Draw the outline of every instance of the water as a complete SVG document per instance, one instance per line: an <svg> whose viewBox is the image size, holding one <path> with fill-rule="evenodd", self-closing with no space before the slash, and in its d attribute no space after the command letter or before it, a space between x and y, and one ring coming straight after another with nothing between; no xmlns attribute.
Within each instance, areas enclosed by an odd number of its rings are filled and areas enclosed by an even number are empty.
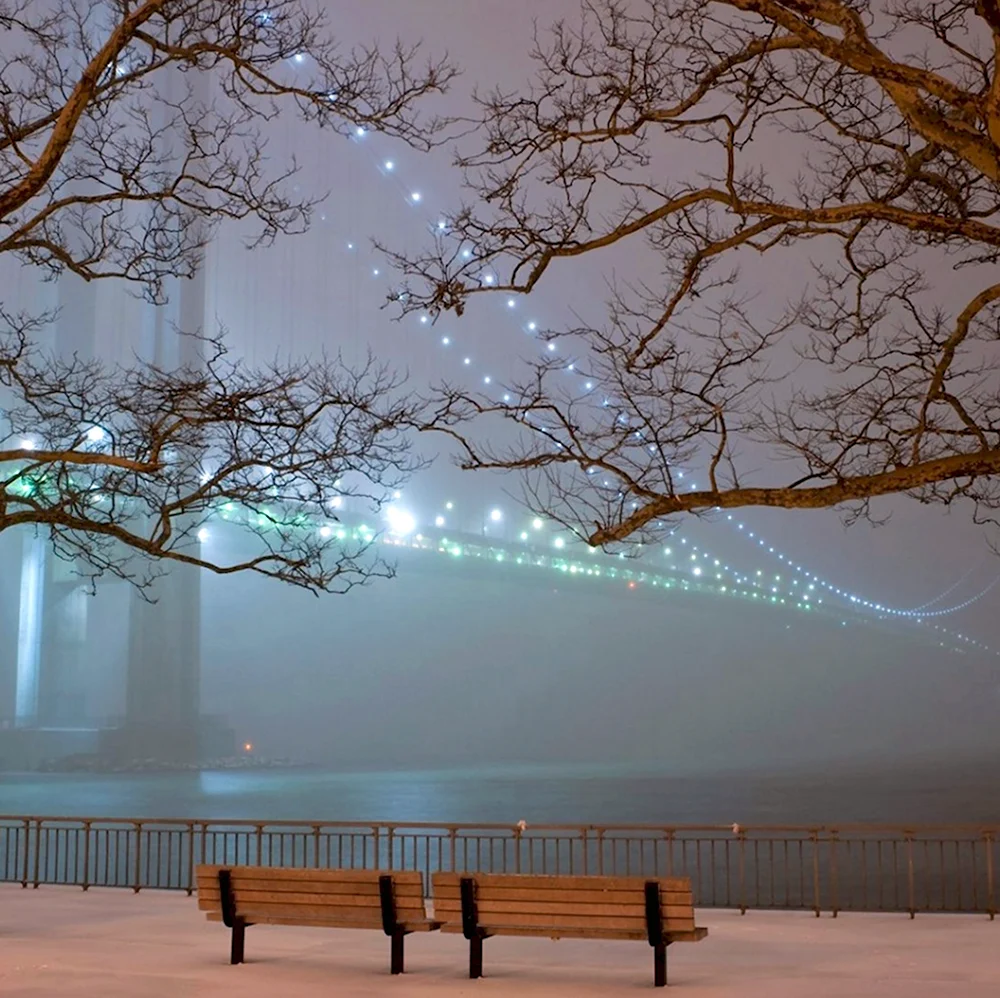
<svg viewBox="0 0 1000 998"><path fill-rule="evenodd" d="M286 771L242 771L137 775L0 774L0 815L347 821L490 823L644 824L841 825L851 823L906 824L1000 824L1000 773L989 759L958 764L772 773L737 772L684 775L626 766L500 766L458 770L372 772Z"/></svg>

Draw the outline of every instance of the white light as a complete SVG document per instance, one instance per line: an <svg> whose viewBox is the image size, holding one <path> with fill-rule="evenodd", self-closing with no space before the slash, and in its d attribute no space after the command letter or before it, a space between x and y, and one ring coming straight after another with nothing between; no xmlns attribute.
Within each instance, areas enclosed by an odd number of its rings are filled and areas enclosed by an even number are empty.
<svg viewBox="0 0 1000 998"><path fill-rule="evenodd" d="M692 571L694 576L699 576L702 574L702 570L700 566L695 566Z"/></svg>
<svg viewBox="0 0 1000 998"><path fill-rule="evenodd" d="M447 227L447 222L444 220L439 220L437 227L439 231L444 231Z"/></svg>
<svg viewBox="0 0 1000 998"><path fill-rule="evenodd" d="M403 497L401 491L397 490L396 490L393 495L394 500L399 500Z"/></svg>
<svg viewBox="0 0 1000 998"><path fill-rule="evenodd" d="M421 315L420 320L421 324L427 324L429 321L429 317L426 315Z"/></svg>
<svg viewBox="0 0 1000 998"><path fill-rule="evenodd" d="M513 299L508 299L507 304L508 308L514 309L516 305L516 301Z"/></svg>
<svg viewBox="0 0 1000 998"><path fill-rule="evenodd" d="M330 507L334 509L340 509L343 504L343 497L337 496L330 500L329 503Z"/></svg>
<svg viewBox="0 0 1000 998"><path fill-rule="evenodd" d="M533 529L537 531L543 529L544 524L543 520L539 518L535 518L532 523Z"/></svg>
<svg viewBox="0 0 1000 998"><path fill-rule="evenodd" d="M391 533L400 537L404 537L413 532L416 528L416 519L407 511L395 506L389 506L386 510L386 517Z"/></svg>
<svg viewBox="0 0 1000 998"><path fill-rule="evenodd" d="M298 64L302 64L305 60L305 54L300 52L301 53L296 53L293 57L293 61Z"/></svg>
<svg viewBox="0 0 1000 998"><path fill-rule="evenodd" d="M378 277L380 272L378 268L374 268L376 269L373 269L373 275Z"/></svg>
<svg viewBox="0 0 1000 998"><path fill-rule="evenodd" d="M26 451L31 451L35 450L36 446L35 442L30 439L22 439L19 443L20 449Z"/></svg>
<svg viewBox="0 0 1000 998"><path fill-rule="evenodd" d="M209 533L207 529L201 528L197 534L198 541L201 543L205 543L209 538Z"/></svg>
<svg viewBox="0 0 1000 998"><path fill-rule="evenodd" d="M495 279L492 274L487 274L484 278L484 283L488 285L492 285Z"/></svg>
<svg viewBox="0 0 1000 998"><path fill-rule="evenodd" d="M327 539L331 536L333 532L331 527L327 526L320 527L319 533L322 538Z"/></svg>
<svg viewBox="0 0 1000 998"><path fill-rule="evenodd" d="M563 549L565 546L565 540L562 538L556 538L553 543L556 549Z"/></svg>
<svg viewBox="0 0 1000 998"><path fill-rule="evenodd" d="M450 511L454 508L454 503L450 501L446 503L445 508Z"/></svg>
<svg viewBox="0 0 1000 998"><path fill-rule="evenodd" d="M446 336L441 339L442 345L446 346L450 345L450 341L451 342L449 337Z"/></svg>
<svg viewBox="0 0 1000 998"><path fill-rule="evenodd" d="M503 518L503 514L501 510L495 507L489 514L491 522L496 523L501 522Z"/></svg>
<svg viewBox="0 0 1000 998"><path fill-rule="evenodd" d="M470 365L471 363L471 358L467 357L463 360L464 365Z"/></svg>
<svg viewBox="0 0 1000 998"><path fill-rule="evenodd" d="M570 371L574 371L575 369L575 365L576 364L573 363L569 364L567 369Z"/></svg>
<svg viewBox="0 0 1000 998"><path fill-rule="evenodd" d="M511 397L509 393L505 393L503 396L503 400L505 403L509 403L511 399Z"/></svg>
<svg viewBox="0 0 1000 998"><path fill-rule="evenodd" d="M411 200L415 203L419 203L422 199L422 195L419 191L415 191L410 194Z"/></svg>
<svg viewBox="0 0 1000 998"><path fill-rule="evenodd" d="M590 391L593 387L593 383L589 381L585 383L585 388Z"/></svg>
<svg viewBox="0 0 1000 998"><path fill-rule="evenodd" d="M528 330L533 332L537 330L537 323L532 321L528 323Z"/></svg>
<svg viewBox="0 0 1000 998"><path fill-rule="evenodd" d="M354 248L354 244L350 241L347 245L348 250L353 250Z"/></svg>
<svg viewBox="0 0 1000 998"><path fill-rule="evenodd" d="M438 515L435 519L435 526L439 528L444 527L446 522L444 515Z"/></svg>
<svg viewBox="0 0 1000 998"><path fill-rule="evenodd" d="M520 540L523 541L527 541L529 538L529 534L526 532L521 532L520 536Z"/></svg>
<svg viewBox="0 0 1000 998"><path fill-rule="evenodd" d="M548 350L553 353L556 349L556 347L555 343L550 342L548 345Z"/></svg>
<svg viewBox="0 0 1000 998"><path fill-rule="evenodd" d="M462 253L463 259L469 259L472 257L472 253L470 249L465 249Z"/></svg>
<svg viewBox="0 0 1000 998"><path fill-rule="evenodd" d="M106 438L106 433L103 428L96 426L92 426L87 430L86 437L87 441L94 444L101 443Z"/></svg>
<svg viewBox="0 0 1000 998"><path fill-rule="evenodd" d="M387 172L393 172L395 165L392 160L388 160L384 163L384 167Z"/></svg>
<svg viewBox="0 0 1000 998"><path fill-rule="evenodd" d="M484 383L488 385L489 384L491 383L492 378L488 375L484 377Z"/></svg>
<svg viewBox="0 0 1000 998"><path fill-rule="evenodd" d="M356 136L360 138L365 136L366 130L364 127L358 126L355 132Z"/></svg>

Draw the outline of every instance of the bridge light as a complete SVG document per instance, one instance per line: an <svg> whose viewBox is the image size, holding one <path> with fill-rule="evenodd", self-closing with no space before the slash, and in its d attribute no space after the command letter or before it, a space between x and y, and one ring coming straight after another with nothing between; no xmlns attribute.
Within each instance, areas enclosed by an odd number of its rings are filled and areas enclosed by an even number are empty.
<svg viewBox="0 0 1000 998"><path fill-rule="evenodd" d="M390 532L399 537L404 537L413 532L416 528L416 521L412 514L405 510L395 506L389 506L386 510L386 519L390 528Z"/></svg>

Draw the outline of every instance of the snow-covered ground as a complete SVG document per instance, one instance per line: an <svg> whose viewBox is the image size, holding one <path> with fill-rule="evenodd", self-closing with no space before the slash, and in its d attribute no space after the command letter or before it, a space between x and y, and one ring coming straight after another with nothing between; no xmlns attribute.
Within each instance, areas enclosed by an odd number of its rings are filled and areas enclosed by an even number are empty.
<svg viewBox="0 0 1000 998"><path fill-rule="evenodd" d="M630 995L652 987L652 954L645 943L492 939L484 944L485 979L467 980L467 947L462 937L423 933L406 938L407 975L395 979L388 975L388 940L379 933L272 927L252 927L247 934L247 964L236 968L228 965L228 931L198 915L195 901L183 895L43 887L36 891L0 885L0 996L6 998L204 998L230 994L245 998L305 998L309 996L439 998L474 994L494 998L544 998ZM800 913L701 911L697 921L711 930L704 942L670 947L669 982L676 994L698 998L864 998L868 996L994 998L1000 994L1000 921L967 916L841 915L837 920Z"/></svg>

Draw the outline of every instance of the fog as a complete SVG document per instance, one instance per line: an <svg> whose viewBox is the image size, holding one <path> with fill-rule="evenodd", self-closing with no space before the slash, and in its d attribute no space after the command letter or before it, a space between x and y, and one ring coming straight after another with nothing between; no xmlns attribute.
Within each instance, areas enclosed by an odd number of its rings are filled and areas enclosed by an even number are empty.
<svg viewBox="0 0 1000 998"><path fill-rule="evenodd" d="M799 766L819 773L827 764L858 761L885 766L988 754L995 748L997 589L938 621L950 635L907 620L888 625L831 612L804 613L717 596L629 590L625 585L466 563L402 550L392 553L399 575L342 596L317 597L254 577L206 576L201 579L200 619L167 620L165 628L194 628L200 653L200 708L264 758L288 758L341 770L440 768L532 763L634 764L672 772ZM232 348L252 360L315 355L321 349L357 356L368 349L405 371L416 389L441 379L504 379L539 346L523 333L528 318L556 327L580 314L601 320L605 260L561 270L536 294L510 311L502 300L479 303L467 315L426 329L413 318L397 324L381 308L391 276L370 245L373 237L415 246L462 196L446 150L424 157L374 136L349 141L282 118L274 127L275 150L294 151L302 166L298 184L330 194L310 234L249 254L238 226L223 227L206 260L206 323L225 325ZM899 608L917 607L954 587L939 607L957 606L983 590L998 571L986 534L963 515L895 500L877 506L887 525L844 528L838 513L745 512L747 526L835 586ZM347 6L357 20L342 27L349 39L392 33L449 51L468 71L443 108L459 108L475 84L517 85L528 71L531 19L574 15L576 0L483 0L460 4L435 0L381 1ZM107 583L72 611L76 632L49 640L74 649L52 666L60 686L52 726L95 726L124 713L131 596L122 583ZM516 480L459 473L447 452L422 444L436 462L407 486L400 501L424 524L454 503L449 527L469 535L484 534L486 510L503 510L496 538L509 544L526 521ZM24 536L0 537L0 718L12 718ZM112 357L128 356L147 307L110 284L90 290L98 313L96 351ZM773 564L722 520L684 525L678 534L745 571ZM58 292L28 271L3 265L4 298L39 301ZM965 648L959 633L982 644ZM221 532L207 543L228 544ZM422 193L419 209L407 196Z"/></svg>

